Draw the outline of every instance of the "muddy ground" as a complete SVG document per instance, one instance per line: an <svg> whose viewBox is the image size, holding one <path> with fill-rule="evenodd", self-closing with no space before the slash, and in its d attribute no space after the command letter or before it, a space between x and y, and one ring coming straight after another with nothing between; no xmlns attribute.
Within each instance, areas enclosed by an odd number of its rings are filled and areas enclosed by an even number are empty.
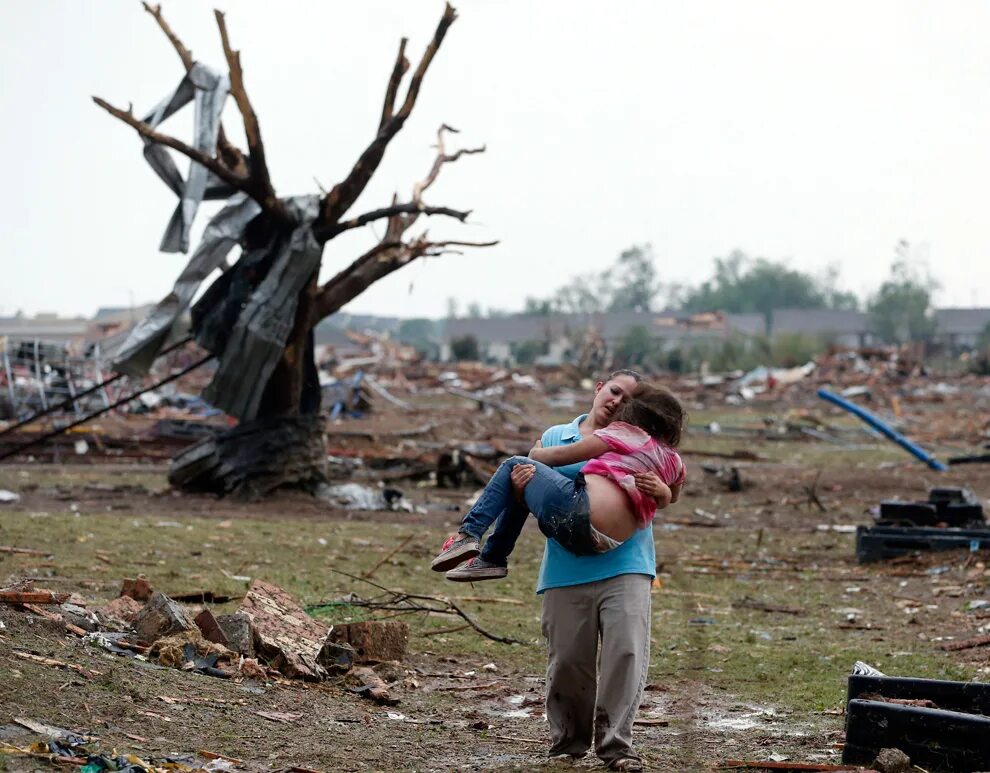
<svg viewBox="0 0 990 773"><path fill-rule="evenodd" d="M367 619L376 613L341 601L348 593L371 599L381 590L355 577L370 570L407 538L406 545L374 570L371 581L386 588L453 598L486 630L519 641L508 645L486 639L454 616L403 614L411 629L409 654L402 662L377 666L399 703L379 706L348 690L345 682L227 681L121 658L88 646L53 623L9 606L0 609L0 740L21 745L38 738L12 720L24 718L99 736L99 747L156 759L207 750L243 760L242 769L269 770L297 766L326 771L566 769L570 764L546 761L547 727L542 715L544 653L539 632L539 600L533 592L543 542L537 530L527 529L505 580L464 586L449 584L428 570L429 559L464 508L475 487L441 491L427 484L400 485L420 512L349 512L292 493L249 504L168 490L164 467L152 465L57 465L27 463L0 467L0 487L20 493L21 501L0 506L0 545L40 550L45 556L0 553L0 580L34 577L39 586L75 592L93 607L118 595L121 577L143 573L166 594L206 589L241 596L248 576L279 584L328 622ZM869 509L885 498L924 498L931 485L967 485L986 503L990 493L990 466L974 465L939 474L882 445L854 450L816 443L723 440L708 442L708 449L746 446L770 461L737 463L745 488L734 493L699 465L723 460L687 455L691 476L683 499L658 517L655 528L659 576L654 591L651 666L635 740L652 771L704 771L730 758L837 763L841 754L845 678L855 660L864 660L891 675L990 680L990 647L944 652L939 643L975 636L990 625L990 608L972 603L990 598L986 553L946 553L859 566L848 526L872 521ZM46 763L12 755L0 758L8 770L33 769ZM24 659L25 652L83 667L85 673ZM593 755L577 763L578 770L599 766ZM282 721L260 717L258 711L283 713ZM684 446L700 448L706 443L694 437Z"/></svg>

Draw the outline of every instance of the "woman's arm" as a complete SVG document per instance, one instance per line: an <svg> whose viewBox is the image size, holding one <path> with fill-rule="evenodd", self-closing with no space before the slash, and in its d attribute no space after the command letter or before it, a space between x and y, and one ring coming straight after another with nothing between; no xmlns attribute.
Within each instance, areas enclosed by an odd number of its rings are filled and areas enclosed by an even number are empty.
<svg viewBox="0 0 990 773"><path fill-rule="evenodd" d="M546 448L540 447L534 447L529 454L530 458L552 467L563 466L588 460L608 451L609 447L605 441L595 436L591 435L571 444Z"/></svg>

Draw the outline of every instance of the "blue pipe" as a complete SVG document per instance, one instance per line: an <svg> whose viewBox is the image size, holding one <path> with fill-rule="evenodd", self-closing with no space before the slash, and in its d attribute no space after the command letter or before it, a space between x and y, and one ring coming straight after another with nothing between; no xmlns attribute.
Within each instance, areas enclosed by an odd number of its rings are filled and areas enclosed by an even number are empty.
<svg viewBox="0 0 990 773"><path fill-rule="evenodd" d="M817 393L819 397L833 403L856 416L919 459L924 462L931 468L938 471L948 471L948 467L926 451L893 429L867 410L832 393L825 389L819 389Z"/></svg>

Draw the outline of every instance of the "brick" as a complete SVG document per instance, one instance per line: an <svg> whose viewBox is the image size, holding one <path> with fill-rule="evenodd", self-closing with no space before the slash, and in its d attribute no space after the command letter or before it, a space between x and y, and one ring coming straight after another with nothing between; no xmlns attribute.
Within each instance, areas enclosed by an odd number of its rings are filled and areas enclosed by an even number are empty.
<svg viewBox="0 0 990 773"><path fill-rule="evenodd" d="M368 621L346 624L335 624L330 635L330 641L348 644L355 651L357 663L373 663L403 659L406 653L409 636L408 624L402 621Z"/></svg>
<svg viewBox="0 0 990 773"><path fill-rule="evenodd" d="M140 602L148 601L154 593L154 589L143 574L136 578L124 578L120 594L122 596L128 596Z"/></svg>
<svg viewBox="0 0 990 773"><path fill-rule="evenodd" d="M229 648L229 643L227 638L220 626L217 620L209 609L203 609L193 620L206 640Z"/></svg>
<svg viewBox="0 0 990 773"><path fill-rule="evenodd" d="M142 604L129 596L120 596L120 597L99 608L95 611L98 616L106 620L115 621L124 624L129 624L132 620L142 609Z"/></svg>

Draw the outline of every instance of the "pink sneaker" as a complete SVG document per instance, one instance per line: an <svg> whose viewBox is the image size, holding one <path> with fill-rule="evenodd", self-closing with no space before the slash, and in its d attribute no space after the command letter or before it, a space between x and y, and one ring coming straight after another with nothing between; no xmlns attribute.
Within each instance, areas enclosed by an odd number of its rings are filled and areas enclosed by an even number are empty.
<svg viewBox="0 0 990 773"><path fill-rule="evenodd" d="M458 533L448 537L443 544L441 551L433 560L431 564L431 570L439 572L444 572L455 567L462 562L480 554L480 541L473 537Z"/></svg>

